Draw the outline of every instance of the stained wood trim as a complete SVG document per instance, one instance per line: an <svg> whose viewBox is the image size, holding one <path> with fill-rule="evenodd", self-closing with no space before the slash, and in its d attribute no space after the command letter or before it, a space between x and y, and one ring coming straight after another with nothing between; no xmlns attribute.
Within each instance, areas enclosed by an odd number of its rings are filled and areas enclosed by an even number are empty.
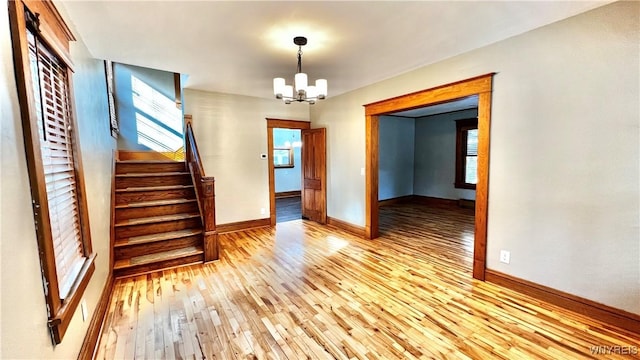
<svg viewBox="0 0 640 360"><path fill-rule="evenodd" d="M379 116L375 115L366 115L365 120L365 144L366 148L365 155L365 235L367 239L376 239L379 235L379 208L378 204L379 184Z"/></svg>
<svg viewBox="0 0 640 360"><path fill-rule="evenodd" d="M630 331L637 337L640 332L640 315L635 314L574 295L567 293L542 285L506 274L494 270L488 269L485 271L486 277L486 281L491 282L510 289L566 309L608 324L620 329Z"/></svg>
<svg viewBox="0 0 640 360"><path fill-rule="evenodd" d="M425 196L417 195L413 195L413 202L430 206L430 207L447 208L459 208L458 201L459 200L441 198Z"/></svg>
<svg viewBox="0 0 640 360"><path fill-rule="evenodd" d="M293 191L281 192L275 193L275 197L278 198L284 198L301 196L301 190L295 190L297 191Z"/></svg>
<svg viewBox="0 0 640 360"><path fill-rule="evenodd" d="M52 1L34 0L22 0L21 2L34 14L39 14L41 24L40 26L41 34L48 45L54 49L71 70L73 66L70 55L69 44L70 41L75 41L76 39L55 6Z"/></svg>
<svg viewBox="0 0 640 360"><path fill-rule="evenodd" d="M182 109L182 97L181 82L181 78L180 73L174 73L174 86L175 100L176 106L178 109Z"/></svg>
<svg viewBox="0 0 640 360"><path fill-rule="evenodd" d="M267 127L270 128L298 129L310 129L310 121L293 120L266 118L267 122Z"/></svg>
<svg viewBox="0 0 640 360"><path fill-rule="evenodd" d="M53 341L57 344L61 342L71 320L95 269L95 255L92 250L82 164L82 160L73 94L73 79L67 44L74 37L63 33L66 26L50 1L9 1L8 5L17 89L20 106L25 149L33 202L35 226L48 310L48 323ZM78 210L81 227L81 240L86 258L76 281L63 303L60 298L60 290L57 278L46 186L39 140L36 101L34 97L29 55L25 9L40 14L41 37L54 55L66 63L68 88L70 120L73 130L71 135L73 146Z"/></svg>
<svg viewBox="0 0 640 360"><path fill-rule="evenodd" d="M327 225L332 226L345 231L354 235L361 238L365 238L366 233L364 227L360 226L335 218L327 216Z"/></svg>
<svg viewBox="0 0 640 360"><path fill-rule="evenodd" d="M65 300L60 309L56 311L55 316L49 320L49 323L55 344L60 344L64 336L78 305L79 305L90 280L95 270L95 260L96 254L92 254L85 262L79 274L76 283L69 293L70 295Z"/></svg>
<svg viewBox="0 0 640 360"><path fill-rule="evenodd" d="M218 234L232 232L242 231L250 229L263 227L267 227L271 226L270 218L265 218L261 219L256 219L230 223L222 224L217 225L217 230Z"/></svg>
<svg viewBox="0 0 640 360"><path fill-rule="evenodd" d="M467 131L478 128L478 122L477 118L466 119L456 120L456 153L455 176L455 180L454 184L455 188L471 189L476 190L476 185L464 182L466 174L465 170L467 151L467 138L464 133Z"/></svg>
<svg viewBox="0 0 640 360"><path fill-rule="evenodd" d="M299 129L299 130L310 129L310 122L306 121L266 118L267 124L267 139L268 147L267 151L268 171L269 188L270 210L270 225L275 227L276 223L275 178L275 167L273 163L273 153L274 149L273 128Z"/></svg>
<svg viewBox="0 0 640 360"><path fill-rule="evenodd" d="M113 149L112 156L111 193L111 198L110 202L111 207L110 218L110 243L109 266L109 275L112 277L115 258L114 252L116 235L115 237L115 229L116 207L116 160L118 156L118 151Z"/></svg>
<svg viewBox="0 0 640 360"><path fill-rule="evenodd" d="M407 195L405 196L397 197L378 201L378 206L387 206L397 204L415 203L427 205L431 207L446 208L464 208L475 209L475 201L466 199L449 199L417 195Z"/></svg>
<svg viewBox="0 0 640 360"><path fill-rule="evenodd" d="M475 209L475 200L465 199L458 199L458 206L462 208Z"/></svg>
<svg viewBox="0 0 640 360"><path fill-rule="evenodd" d="M490 91L478 94L478 143L477 176L475 208L474 254L473 277L479 280L484 280L486 265L486 254L488 211L489 181L489 162L491 109L492 93Z"/></svg>
<svg viewBox="0 0 640 360"><path fill-rule="evenodd" d="M408 203L413 201L414 199L414 195L405 195L407 196L402 196L378 201L378 206L385 206L402 203Z"/></svg>
<svg viewBox="0 0 640 360"><path fill-rule="evenodd" d="M105 283L105 285L95 309L81 348L78 357L79 360L89 360L94 358L97 352L98 345L102 336L102 331L113 291L114 281L112 271L110 271Z"/></svg>
<svg viewBox="0 0 640 360"><path fill-rule="evenodd" d="M378 188L379 184L379 116L398 111L408 110L420 107L437 104L478 94L478 123L479 133L478 156L478 182L476 186L476 198L473 277L479 280L483 280L486 266L486 248L489 172L489 152L491 99L492 83L494 72L484 75L380 101L365 105L365 208L365 234L368 239L378 238L379 230Z"/></svg>
<svg viewBox="0 0 640 360"><path fill-rule="evenodd" d="M481 93L491 91L492 83L492 78L495 73L490 73L468 79L431 88L387 99L365 105L365 115L379 115L387 113L408 110L428 105L432 105Z"/></svg>

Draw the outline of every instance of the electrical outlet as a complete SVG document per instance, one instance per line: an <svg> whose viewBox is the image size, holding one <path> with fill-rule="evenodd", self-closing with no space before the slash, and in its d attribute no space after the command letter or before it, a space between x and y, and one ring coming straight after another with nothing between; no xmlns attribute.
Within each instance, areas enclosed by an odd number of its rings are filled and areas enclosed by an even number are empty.
<svg viewBox="0 0 640 360"><path fill-rule="evenodd" d="M83 322L87 322L86 321L88 317L88 311L86 301L84 298L81 302L81 310Z"/></svg>
<svg viewBox="0 0 640 360"><path fill-rule="evenodd" d="M510 252L506 250L501 250L500 253L500 262L502 262L508 264L510 263Z"/></svg>
<svg viewBox="0 0 640 360"><path fill-rule="evenodd" d="M265 208L261 208L260 211L260 212L263 216L266 212L266 209Z"/></svg>

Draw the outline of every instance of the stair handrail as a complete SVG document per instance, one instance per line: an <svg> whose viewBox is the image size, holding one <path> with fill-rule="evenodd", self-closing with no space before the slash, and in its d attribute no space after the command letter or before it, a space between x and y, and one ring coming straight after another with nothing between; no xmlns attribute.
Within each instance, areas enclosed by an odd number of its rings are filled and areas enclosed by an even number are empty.
<svg viewBox="0 0 640 360"><path fill-rule="evenodd" d="M219 259L219 253L218 236L215 221L215 181L214 177L206 176L193 131L191 115L184 115L185 131L185 160L191 175L195 189L199 209L204 230L204 261L207 262Z"/></svg>

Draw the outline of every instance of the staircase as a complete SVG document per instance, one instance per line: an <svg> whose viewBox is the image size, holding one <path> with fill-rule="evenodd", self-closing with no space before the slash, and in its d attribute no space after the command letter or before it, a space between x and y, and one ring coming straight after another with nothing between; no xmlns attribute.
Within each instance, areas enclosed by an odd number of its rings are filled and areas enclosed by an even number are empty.
<svg viewBox="0 0 640 360"><path fill-rule="evenodd" d="M115 189L114 246L113 250L114 260L114 276L119 277L141 274L173 267L199 263L205 261L203 245L204 230L192 178L184 162L156 160L117 160L115 166Z"/></svg>

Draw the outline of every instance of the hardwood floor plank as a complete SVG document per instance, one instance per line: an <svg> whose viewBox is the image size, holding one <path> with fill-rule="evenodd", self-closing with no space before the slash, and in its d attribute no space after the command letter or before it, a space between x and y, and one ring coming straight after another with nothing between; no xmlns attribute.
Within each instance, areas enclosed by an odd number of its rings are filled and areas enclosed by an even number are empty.
<svg viewBox="0 0 640 360"><path fill-rule="evenodd" d="M279 223L275 228L262 228L220 235L221 255L218 262L169 270L140 277L117 279L98 351L100 359L141 358L276 359L585 359L596 358L625 359L628 355L591 353L591 346L640 346L640 336L612 329L597 321L499 286L472 279L474 213L467 210L429 208L423 205L387 205L380 209L381 238L374 241L362 240L343 231L300 220Z"/></svg>

